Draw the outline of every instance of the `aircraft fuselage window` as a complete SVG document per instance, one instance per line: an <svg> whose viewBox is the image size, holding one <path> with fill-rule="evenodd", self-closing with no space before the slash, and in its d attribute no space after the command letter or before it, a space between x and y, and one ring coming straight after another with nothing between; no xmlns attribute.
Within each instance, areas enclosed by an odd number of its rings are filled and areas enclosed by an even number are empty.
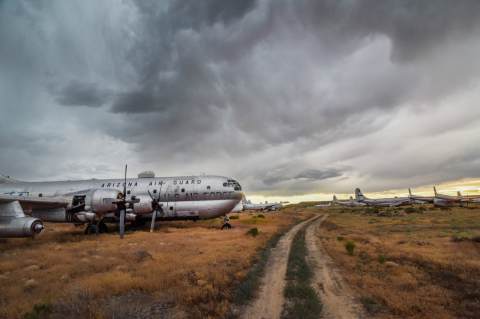
<svg viewBox="0 0 480 319"><path fill-rule="evenodd" d="M40 193L39 192L38 197L42 197L43 195L44 194Z"/></svg>
<svg viewBox="0 0 480 319"><path fill-rule="evenodd" d="M170 210L173 210L173 206L170 206Z"/></svg>
<svg viewBox="0 0 480 319"><path fill-rule="evenodd" d="M157 192L156 188L155 190L154 188L153 193L156 194Z"/></svg>
<svg viewBox="0 0 480 319"><path fill-rule="evenodd" d="M185 192L185 189L183 188L182 187L181 192Z"/></svg>

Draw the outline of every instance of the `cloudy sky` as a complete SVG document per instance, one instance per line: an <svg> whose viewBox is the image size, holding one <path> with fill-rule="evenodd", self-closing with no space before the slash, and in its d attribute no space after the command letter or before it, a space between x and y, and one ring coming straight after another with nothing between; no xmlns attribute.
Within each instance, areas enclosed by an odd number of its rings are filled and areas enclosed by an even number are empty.
<svg viewBox="0 0 480 319"><path fill-rule="evenodd" d="M0 173L27 180L116 177L122 175L122 167L127 161L132 176L143 170L153 170L161 176L207 173L232 176L240 181L248 194L287 196L336 192L345 194L360 185L367 192L418 186L480 176L480 0L401 1L231 0L136 1L132 0L78 1L8 1L0 1Z"/></svg>

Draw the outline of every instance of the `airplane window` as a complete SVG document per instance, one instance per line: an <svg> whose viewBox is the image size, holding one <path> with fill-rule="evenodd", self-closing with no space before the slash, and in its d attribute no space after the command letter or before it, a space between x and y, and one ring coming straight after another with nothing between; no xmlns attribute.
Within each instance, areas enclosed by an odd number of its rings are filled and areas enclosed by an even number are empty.
<svg viewBox="0 0 480 319"><path fill-rule="evenodd" d="M157 192L156 188L155 190L154 188L153 193L156 194Z"/></svg>
<svg viewBox="0 0 480 319"><path fill-rule="evenodd" d="M181 192L185 192L185 189L183 188L182 187Z"/></svg>
<svg viewBox="0 0 480 319"><path fill-rule="evenodd" d="M173 210L173 206L170 206L170 210Z"/></svg>
<svg viewBox="0 0 480 319"><path fill-rule="evenodd" d="M40 192L38 196L41 197L44 195L41 193Z"/></svg>

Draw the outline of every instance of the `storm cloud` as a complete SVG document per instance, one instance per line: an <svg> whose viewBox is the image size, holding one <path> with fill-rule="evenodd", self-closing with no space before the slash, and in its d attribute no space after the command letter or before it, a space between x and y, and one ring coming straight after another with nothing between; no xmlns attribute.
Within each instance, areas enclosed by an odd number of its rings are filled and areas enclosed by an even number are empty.
<svg viewBox="0 0 480 319"><path fill-rule="evenodd" d="M0 3L0 112L0 172L23 179L106 177L121 171L122 164L128 162L135 172L151 168L159 175L214 173L237 177L248 193L292 195L319 192L349 192L356 186L376 190L420 185L467 177L478 177L480 149L475 146L480 134L479 82L480 30L480 3L474 0L406 1L261 0L253 1L124 1L111 0L102 2L26 1L5 1Z"/></svg>

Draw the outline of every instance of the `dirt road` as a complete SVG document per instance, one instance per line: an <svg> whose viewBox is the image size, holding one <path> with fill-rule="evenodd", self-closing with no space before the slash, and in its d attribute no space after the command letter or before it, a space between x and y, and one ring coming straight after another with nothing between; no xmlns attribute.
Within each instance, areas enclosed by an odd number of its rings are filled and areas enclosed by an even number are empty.
<svg viewBox="0 0 480 319"><path fill-rule="evenodd" d="M285 278L289 253L292 241L296 233L307 224L321 217L322 216L315 216L295 226L284 235L280 239L275 248L273 248L266 266L266 270L262 282L257 299L245 309L242 318L247 319L275 319L280 318L284 301L283 293L285 285Z"/></svg>
<svg viewBox="0 0 480 319"><path fill-rule="evenodd" d="M364 318L362 306L356 302L347 286L342 279L329 256L324 252L318 236L321 224L329 215L318 215L295 226L280 239L276 247L272 251L266 266L266 270L257 299L245 309L242 319L279 319L283 308L284 296L285 278L289 254L292 241L297 232L306 226L306 232L305 236L308 253L307 259L314 271L314 276L312 285L319 295L323 306L321 318L339 318L343 319Z"/></svg>
<svg viewBox="0 0 480 319"><path fill-rule="evenodd" d="M323 306L322 310L323 314L322 318L334 319L364 318L362 306L353 298L348 287L343 280L337 270L333 262L323 249L319 238L320 226L323 221L329 216L325 215L307 226L305 237L308 253L308 260L314 270L315 273L312 285L319 295Z"/></svg>

